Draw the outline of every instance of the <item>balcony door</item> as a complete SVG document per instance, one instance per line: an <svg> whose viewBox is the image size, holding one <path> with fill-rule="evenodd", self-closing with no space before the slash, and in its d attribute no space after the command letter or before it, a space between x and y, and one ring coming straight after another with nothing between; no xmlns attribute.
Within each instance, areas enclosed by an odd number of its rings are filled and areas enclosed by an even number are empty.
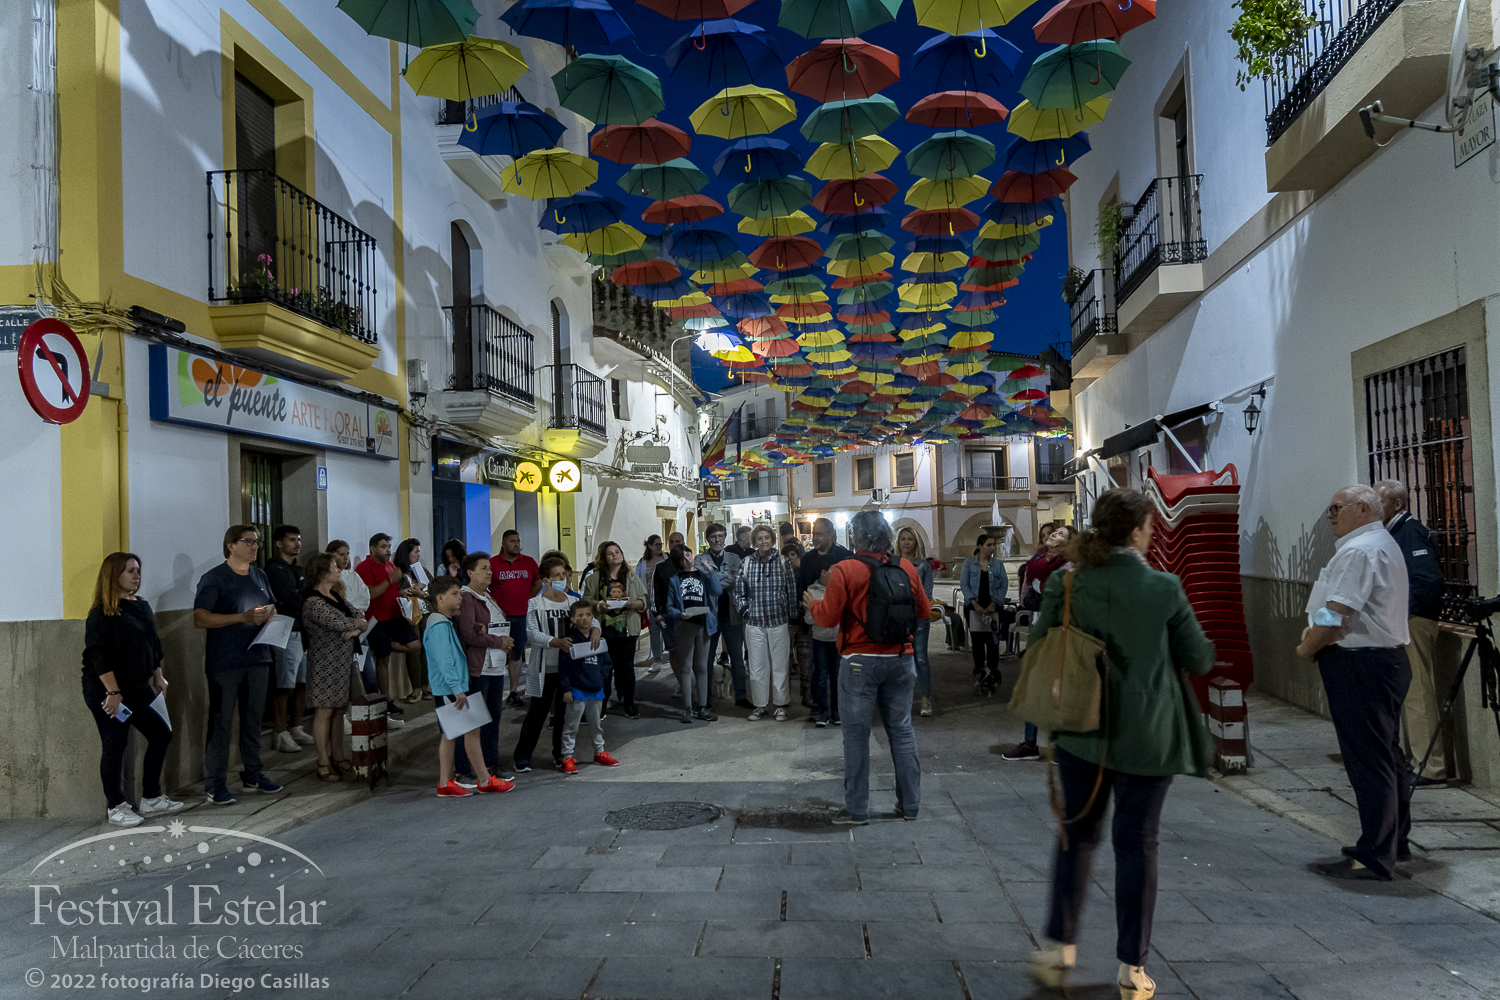
<svg viewBox="0 0 1500 1000"><path fill-rule="evenodd" d="M984 491L1000 489L1001 482L1007 475L1007 455L1004 448L994 450L976 450L967 452L970 480L969 489Z"/></svg>
<svg viewBox="0 0 1500 1000"><path fill-rule="evenodd" d="M267 270L282 277L294 262L278 260L277 233L275 106L271 98L242 75L235 74L235 144L236 170L265 172L240 175L235 194L235 206L239 223L236 235L238 244L238 271L241 276L264 270L258 266L260 257L267 256L273 262Z"/></svg>
<svg viewBox="0 0 1500 1000"><path fill-rule="evenodd" d="M452 221L450 228L452 271L453 376L454 388L461 390L473 389L475 376L472 313L472 278L470 246L459 224Z"/></svg>

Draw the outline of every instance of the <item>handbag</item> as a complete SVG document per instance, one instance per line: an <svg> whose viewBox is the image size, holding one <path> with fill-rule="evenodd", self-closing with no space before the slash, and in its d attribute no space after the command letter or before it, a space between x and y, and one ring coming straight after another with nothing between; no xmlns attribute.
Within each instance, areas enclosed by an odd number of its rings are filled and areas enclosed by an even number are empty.
<svg viewBox="0 0 1500 1000"><path fill-rule="evenodd" d="M1101 701L1105 678L1099 664L1105 652L1104 641L1072 625L1071 608L1074 573L1068 570L1065 579L1062 623L1050 629L1040 641L1027 647L1020 672L1009 706L1044 732L1062 731L1084 733L1097 731L1101 724Z"/></svg>

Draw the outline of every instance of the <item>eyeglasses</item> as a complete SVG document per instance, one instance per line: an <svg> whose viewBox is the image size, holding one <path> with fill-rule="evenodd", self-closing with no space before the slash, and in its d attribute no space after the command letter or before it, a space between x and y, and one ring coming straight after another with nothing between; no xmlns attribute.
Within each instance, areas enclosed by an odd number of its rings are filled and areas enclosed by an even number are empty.
<svg viewBox="0 0 1500 1000"><path fill-rule="evenodd" d="M1355 504L1332 504L1325 509L1327 514L1330 519L1336 519L1341 510L1354 505Z"/></svg>
<svg viewBox="0 0 1500 1000"><path fill-rule="evenodd" d="M253 547L259 547L260 543L259 538L242 538L236 540L236 544L244 544Z"/></svg>

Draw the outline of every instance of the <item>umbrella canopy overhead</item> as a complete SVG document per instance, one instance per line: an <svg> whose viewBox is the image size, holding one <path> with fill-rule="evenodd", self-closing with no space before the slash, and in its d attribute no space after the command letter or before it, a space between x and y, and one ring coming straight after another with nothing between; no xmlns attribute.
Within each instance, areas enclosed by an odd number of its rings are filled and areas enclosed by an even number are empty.
<svg viewBox="0 0 1500 1000"><path fill-rule="evenodd" d="M461 102L477 96L501 93L515 84L528 70L527 60L516 46L500 40L471 36L460 41L426 47L403 69L403 75L416 93Z"/></svg>
<svg viewBox="0 0 1500 1000"><path fill-rule="evenodd" d="M1113 41L1088 41L1073 45L1059 46L1036 59L1020 86L1020 91L1032 105L1041 109L1076 108L1115 89L1130 63Z"/></svg>
<svg viewBox="0 0 1500 1000"><path fill-rule="evenodd" d="M482 155L503 155L518 157L539 149L554 148L566 130L566 126L534 105L527 103L503 102L480 110L471 120L472 127L466 127L459 135L460 144Z"/></svg>
<svg viewBox="0 0 1500 1000"><path fill-rule="evenodd" d="M738 180L753 181L770 180L784 177L801 168L802 160L786 141L765 136L756 136L738 140L725 149L714 162L715 175L722 177L727 173ZM744 177L740 178L737 169L743 171Z"/></svg>
<svg viewBox="0 0 1500 1000"><path fill-rule="evenodd" d="M592 154L617 163L640 164L661 164L673 159L686 157L691 147L691 137L681 129L650 117L637 125L609 125L593 134L590 140L590 150Z"/></svg>
<svg viewBox="0 0 1500 1000"><path fill-rule="evenodd" d="M918 23L951 34L958 34L1005 25L1036 0L914 0Z"/></svg>
<svg viewBox="0 0 1500 1000"><path fill-rule="evenodd" d="M855 179L835 180L829 182L813 197L812 204L818 211L826 213L855 213L877 207L889 201L900 190L895 183L881 174L872 172Z"/></svg>
<svg viewBox="0 0 1500 1000"><path fill-rule="evenodd" d="M811 202L812 194L811 183L797 175L778 179L740 184L731 190L728 201L730 209L748 218L761 219L776 216L787 216Z"/></svg>
<svg viewBox="0 0 1500 1000"><path fill-rule="evenodd" d="M1020 48L989 29L959 35L941 34L924 43L917 49L912 61L912 73L935 91L958 89L983 91L1004 87L1003 78L1014 72L1022 56Z"/></svg>
<svg viewBox="0 0 1500 1000"><path fill-rule="evenodd" d="M1001 176L988 192L1000 202L1037 202L1060 195L1078 179L1065 168L1057 167L1048 171L1034 174L1010 171Z"/></svg>
<svg viewBox="0 0 1500 1000"><path fill-rule="evenodd" d="M895 53L857 38L851 37L826 40L793 60L786 68L788 89L821 102L869 97L894 83L900 78L900 59Z"/></svg>
<svg viewBox="0 0 1500 1000"><path fill-rule="evenodd" d="M782 0L778 24L807 38L843 38L861 35L873 28L895 19L902 0Z"/></svg>
<svg viewBox="0 0 1500 1000"><path fill-rule="evenodd" d="M726 87L751 83L758 77L779 69L782 59L763 28L753 23L724 18L704 22L668 47L665 58L672 75L713 87Z"/></svg>
<svg viewBox="0 0 1500 1000"><path fill-rule="evenodd" d="M808 115L800 130L804 138L811 142L850 142L856 138L877 134L902 116L893 100L877 95L872 97L833 101L823 104Z"/></svg>
<svg viewBox="0 0 1500 1000"><path fill-rule="evenodd" d="M988 141L960 130L937 135L924 141L907 153L906 164L909 172L920 177L939 181L971 177L990 166L995 161L995 146Z"/></svg>
<svg viewBox="0 0 1500 1000"><path fill-rule="evenodd" d="M666 200L695 194L707 184L708 177L690 161L684 158L677 158L658 165L643 164L633 167L618 182L618 186L630 193L639 193L657 200Z"/></svg>
<svg viewBox="0 0 1500 1000"><path fill-rule="evenodd" d="M1127 32L1155 18L1157 0L1134 0L1121 6L1117 0L1064 0L1045 14L1035 25L1034 32L1038 41L1062 45L1070 45L1097 39L1117 39Z"/></svg>
<svg viewBox="0 0 1500 1000"><path fill-rule="evenodd" d="M1071 137L1086 128L1103 120L1111 101L1110 97L1098 97L1079 108L1040 109L1026 101L1014 108L1007 124L1007 130L1029 141L1036 141Z"/></svg>
<svg viewBox="0 0 1500 1000"><path fill-rule="evenodd" d="M926 178L917 180L907 192L904 201L908 206L923 210L935 210L956 209L983 196L986 192L990 182L984 177L976 175L971 177L935 180Z"/></svg>
<svg viewBox="0 0 1500 1000"><path fill-rule="evenodd" d="M665 108L660 81L656 75L619 55L582 55L553 75L552 79L564 107L591 121L611 124L640 125Z"/></svg>
<svg viewBox="0 0 1500 1000"><path fill-rule="evenodd" d="M1029 173L1035 173L1062 166L1089 152L1090 146L1086 132L1079 132L1070 137L1058 139L1047 139L1033 142L1020 138L1015 139L1000 155L1000 165L1003 170L1014 170Z"/></svg>
<svg viewBox="0 0 1500 1000"><path fill-rule="evenodd" d="M345 12L369 34L422 48L434 45L461 42L474 31L479 15L471 0L339 0L337 8Z"/></svg>
<svg viewBox="0 0 1500 1000"><path fill-rule="evenodd" d="M754 0L636 0L636 2L674 20L700 20L731 17L750 4Z"/></svg>
<svg viewBox="0 0 1500 1000"><path fill-rule="evenodd" d="M795 120L798 114L793 100L776 90L750 85L726 88L699 106L689 118L697 133L727 138L731 138L770 133Z"/></svg>
<svg viewBox="0 0 1500 1000"><path fill-rule="evenodd" d="M976 91L954 90L929 95L911 107L904 118L909 122L934 128L971 128L1003 122L1010 110L992 97Z"/></svg>
<svg viewBox="0 0 1500 1000"><path fill-rule="evenodd" d="M576 48L588 44L609 44L632 35L632 31L607 0L521 0L502 13L501 19L519 34L554 42L561 45Z"/></svg>
<svg viewBox="0 0 1500 1000"><path fill-rule="evenodd" d="M516 160L502 172L502 188L509 193L530 199L567 197L581 191L597 180L598 164L587 157L559 148L553 148L531 153Z"/></svg>
<svg viewBox="0 0 1500 1000"><path fill-rule="evenodd" d="M657 224L674 224L700 221L723 214L724 209L717 201L704 195L694 194L672 199L654 202L641 214L644 221Z"/></svg>
<svg viewBox="0 0 1500 1000"><path fill-rule="evenodd" d="M625 206L616 200L595 192L584 190L572 196L549 199L539 225L546 230L559 233L574 233L594 231L622 220L626 211Z"/></svg>
<svg viewBox="0 0 1500 1000"><path fill-rule="evenodd" d="M854 179L888 167L900 153L899 149L879 136L867 136L848 142L838 143L826 142L819 146L809 158L806 165L807 171L817 178L825 180L840 179Z"/></svg>

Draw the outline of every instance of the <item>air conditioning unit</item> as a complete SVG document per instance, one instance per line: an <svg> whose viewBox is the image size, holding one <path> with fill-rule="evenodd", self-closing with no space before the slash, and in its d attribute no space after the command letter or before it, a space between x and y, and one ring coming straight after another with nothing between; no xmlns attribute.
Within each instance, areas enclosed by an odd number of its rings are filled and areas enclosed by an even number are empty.
<svg viewBox="0 0 1500 1000"><path fill-rule="evenodd" d="M414 358L407 361L407 370L408 390L409 394L427 394L429 390L429 383L427 362L422 359Z"/></svg>
<svg viewBox="0 0 1500 1000"><path fill-rule="evenodd" d="M881 504L885 502L886 498L886 491L878 488L871 491L871 501L876 504Z"/></svg>

